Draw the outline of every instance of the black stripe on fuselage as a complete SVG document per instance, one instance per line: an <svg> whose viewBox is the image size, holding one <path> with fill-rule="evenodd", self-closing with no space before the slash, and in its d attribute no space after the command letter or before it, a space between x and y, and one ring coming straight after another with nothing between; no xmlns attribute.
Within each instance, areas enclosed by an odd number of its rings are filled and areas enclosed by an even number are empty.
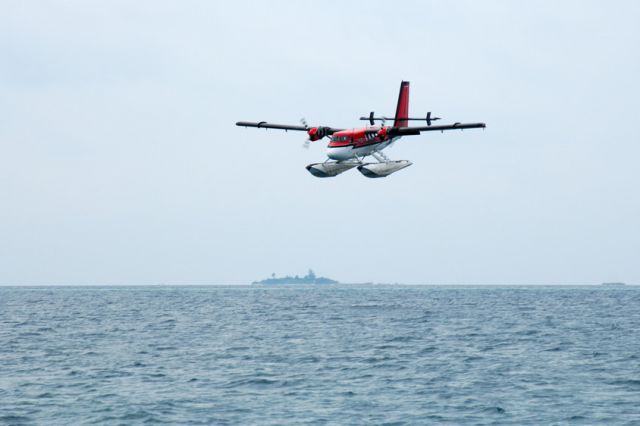
<svg viewBox="0 0 640 426"><path fill-rule="evenodd" d="M392 140L383 140L385 141L380 141L368 143L357 145L354 143L345 145L337 146L330 146L327 148L335 148L335 149L339 148L343 148L352 147L352 149L354 149L372 146L372 145L381 144L386 142L390 142Z"/></svg>

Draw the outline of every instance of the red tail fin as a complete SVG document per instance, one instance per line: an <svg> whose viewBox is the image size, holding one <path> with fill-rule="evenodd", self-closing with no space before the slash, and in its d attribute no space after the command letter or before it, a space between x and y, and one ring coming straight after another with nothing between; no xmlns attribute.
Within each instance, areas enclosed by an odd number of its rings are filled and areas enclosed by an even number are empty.
<svg viewBox="0 0 640 426"><path fill-rule="evenodd" d="M408 127L409 107L409 87L410 83L407 81L402 81L401 83L397 106L395 116L394 127Z"/></svg>

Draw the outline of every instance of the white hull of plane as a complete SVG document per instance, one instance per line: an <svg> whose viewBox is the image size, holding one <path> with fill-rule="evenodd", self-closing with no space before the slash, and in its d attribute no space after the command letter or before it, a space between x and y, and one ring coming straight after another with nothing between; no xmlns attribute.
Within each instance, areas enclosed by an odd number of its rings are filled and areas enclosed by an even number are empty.
<svg viewBox="0 0 640 426"><path fill-rule="evenodd" d="M362 147L354 148L354 146L338 147L327 147L327 155L331 160L342 161L353 159L361 159L381 151L389 146L399 139L401 137L397 137L383 142Z"/></svg>

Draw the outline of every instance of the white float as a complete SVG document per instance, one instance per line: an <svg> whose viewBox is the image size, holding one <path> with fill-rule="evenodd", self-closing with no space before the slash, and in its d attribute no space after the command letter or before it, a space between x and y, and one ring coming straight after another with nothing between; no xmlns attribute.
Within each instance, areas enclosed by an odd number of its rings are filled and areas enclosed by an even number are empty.
<svg viewBox="0 0 640 426"><path fill-rule="evenodd" d="M314 176L323 178L328 177L333 177L338 175L353 168L359 164L355 162L325 162L321 163L314 163L305 167Z"/></svg>
<svg viewBox="0 0 640 426"><path fill-rule="evenodd" d="M400 170L412 165L412 162L405 160L400 160L396 161L390 161L375 163L368 163L358 166L358 170L365 176L371 178L378 178L385 177Z"/></svg>

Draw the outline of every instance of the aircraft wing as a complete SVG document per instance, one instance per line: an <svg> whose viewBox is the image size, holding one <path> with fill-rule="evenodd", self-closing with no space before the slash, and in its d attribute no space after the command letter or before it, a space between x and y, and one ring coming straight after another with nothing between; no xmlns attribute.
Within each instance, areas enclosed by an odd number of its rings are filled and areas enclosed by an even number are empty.
<svg viewBox="0 0 640 426"><path fill-rule="evenodd" d="M462 130L466 129L481 128L485 128L487 124L483 123L460 123L458 122L453 124L447 125L434 125L430 126L410 127L395 127L391 129L390 133L397 135L418 135L422 132L429 131Z"/></svg>
<svg viewBox="0 0 640 426"><path fill-rule="evenodd" d="M288 130L297 131L303 131L307 132L313 128L322 129L324 135L330 135L334 133L343 129L332 128L325 126L309 127L298 125L289 125L268 123L264 121L258 122L248 122L240 121L236 123L237 126L246 127L250 127L270 129L276 129L288 131Z"/></svg>

